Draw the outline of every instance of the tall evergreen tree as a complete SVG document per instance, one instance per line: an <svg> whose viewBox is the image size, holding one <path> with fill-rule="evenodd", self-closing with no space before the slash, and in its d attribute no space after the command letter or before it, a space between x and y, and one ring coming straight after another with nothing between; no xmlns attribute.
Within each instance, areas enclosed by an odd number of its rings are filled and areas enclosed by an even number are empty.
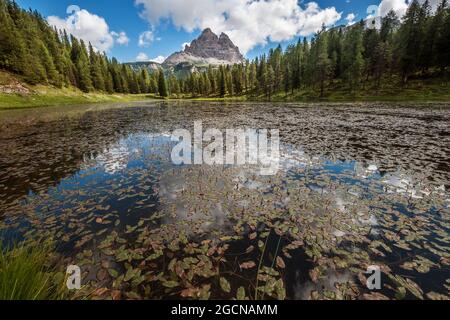
<svg viewBox="0 0 450 320"><path fill-rule="evenodd" d="M344 74L347 81L349 85L351 90L358 88L360 83L364 66L363 49L364 51L363 42L363 37L364 23L362 22L358 24L351 27L349 31L348 31L344 40L344 49L343 58Z"/></svg>
<svg viewBox="0 0 450 320"><path fill-rule="evenodd" d="M6 3L0 0L0 68L21 74L25 74L27 70L27 64L25 50L25 43L23 38L17 29L7 9Z"/></svg>
<svg viewBox="0 0 450 320"><path fill-rule="evenodd" d="M161 70L160 69L158 76L158 85L159 95L162 97L167 97L168 95L167 85L166 82L164 74L165 73Z"/></svg>
<svg viewBox="0 0 450 320"><path fill-rule="evenodd" d="M317 51L316 68L315 67L316 72L315 74L316 78L320 85L320 96L322 97L324 96L325 84L329 77L332 70L332 62L329 57L328 52L328 34L326 31L324 26L322 30L316 37L315 46L316 46L315 50Z"/></svg>
<svg viewBox="0 0 450 320"><path fill-rule="evenodd" d="M420 49L421 45L420 40L421 28L420 30L421 16L421 7L418 0L413 0L408 9L405 15L404 20L399 32L399 49L400 65L403 81L406 84L411 73L416 71L418 66Z"/></svg>
<svg viewBox="0 0 450 320"><path fill-rule="evenodd" d="M226 78L225 71L223 66L220 66L220 75L219 86L220 96L223 97L226 95Z"/></svg>
<svg viewBox="0 0 450 320"><path fill-rule="evenodd" d="M440 5L438 9L437 13L435 17L436 21L436 30L437 28L436 37L435 64L443 71L449 66L450 62L450 8L448 8L448 2L445 0L443 0Z"/></svg>
<svg viewBox="0 0 450 320"><path fill-rule="evenodd" d="M90 70L90 74L91 78L94 88L101 91L105 91L106 89L105 84L105 80L102 72L101 63L101 56L96 54L91 43L89 43L89 48Z"/></svg>

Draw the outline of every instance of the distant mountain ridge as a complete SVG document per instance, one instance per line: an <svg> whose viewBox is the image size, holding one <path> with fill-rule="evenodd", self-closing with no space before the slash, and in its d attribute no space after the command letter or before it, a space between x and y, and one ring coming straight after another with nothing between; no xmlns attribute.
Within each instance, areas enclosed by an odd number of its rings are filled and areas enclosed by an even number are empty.
<svg viewBox="0 0 450 320"><path fill-rule="evenodd" d="M174 66L180 63L187 63L191 62L195 64L203 63L205 64L220 65L235 64L244 62L244 58L239 49L224 32L218 37L210 28L206 28L197 39L193 40L191 44L185 47L184 51L175 53L170 56L164 61L163 65L170 66Z"/></svg>
<svg viewBox="0 0 450 320"><path fill-rule="evenodd" d="M140 61L136 62L132 62L126 63L123 64L128 65L135 71L142 70L142 69L146 69L150 72L156 71L157 70L161 68L161 64L156 62L150 61Z"/></svg>
<svg viewBox="0 0 450 320"><path fill-rule="evenodd" d="M128 63L134 70L145 69L152 72L160 68L167 72L172 72L176 74L187 74L191 72L199 71L209 66L230 65L242 63L246 60L239 49L231 40L227 34L223 33L218 36L209 28L206 28L198 38L192 41L190 45L186 45L183 51L173 53L161 64L154 62L138 62Z"/></svg>

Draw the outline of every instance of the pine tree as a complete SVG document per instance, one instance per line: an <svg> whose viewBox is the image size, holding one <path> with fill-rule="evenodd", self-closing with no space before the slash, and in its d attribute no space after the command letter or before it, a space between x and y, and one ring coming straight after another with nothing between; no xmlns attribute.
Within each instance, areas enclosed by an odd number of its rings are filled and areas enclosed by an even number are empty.
<svg viewBox="0 0 450 320"><path fill-rule="evenodd" d="M436 37L435 63L443 72L449 65L450 61L450 9L446 0L441 2L435 17L436 21L436 30L437 28Z"/></svg>
<svg viewBox="0 0 450 320"><path fill-rule="evenodd" d="M180 87L177 79L175 75L171 75L169 78L169 89L171 94L174 95L178 95L180 92ZM206 77L206 73L204 76Z"/></svg>
<svg viewBox="0 0 450 320"><path fill-rule="evenodd" d="M216 93L217 91L216 79L215 78L213 69L210 65L208 68L207 74L210 84L212 93Z"/></svg>
<svg viewBox="0 0 450 320"><path fill-rule="evenodd" d="M42 63L43 60L46 60L46 56L47 52L42 47L42 42L38 38L34 38L31 42L30 46L34 48L39 54L33 61L32 54L30 51L27 52L25 58L26 63L26 67L25 76L27 81L31 84L46 84L48 80L47 73L46 69ZM47 66L50 68L52 66Z"/></svg>
<svg viewBox="0 0 450 320"><path fill-rule="evenodd" d="M220 97L225 97L226 93L226 78L225 71L223 67L224 66L220 66L220 76L219 85Z"/></svg>
<svg viewBox="0 0 450 320"><path fill-rule="evenodd" d="M152 78L151 76L149 85L150 89L150 92L156 95L159 94L158 89L158 85L156 80L153 76Z"/></svg>
<svg viewBox="0 0 450 320"><path fill-rule="evenodd" d="M253 92L257 87L257 66L256 68L257 63L256 62L252 62L250 65L249 76L249 87L251 92Z"/></svg>
<svg viewBox="0 0 450 320"><path fill-rule="evenodd" d="M380 37L381 41L386 42L390 42L392 41L394 32L395 32L400 24L400 20L395 12L396 11L390 10L386 16L382 18L382 20L380 32Z"/></svg>
<svg viewBox="0 0 450 320"><path fill-rule="evenodd" d="M16 28L15 24L11 18L4 2L0 0L0 68L3 68L7 70L21 74L25 74L27 66L25 59L25 44L23 38Z"/></svg>
<svg viewBox="0 0 450 320"><path fill-rule="evenodd" d="M363 39L363 43L364 51L363 55L364 61L364 66L366 77L366 83L369 79L369 77L374 76L375 70L377 55L376 57L377 50L376 50L380 42L380 37L377 29L372 28L368 28L364 30Z"/></svg>
<svg viewBox="0 0 450 320"><path fill-rule="evenodd" d="M53 60L47 48L42 41L40 41L36 43L38 43L37 50L39 57L46 72L46 78L53 84L60 86L59 77L58 73L54 65Z"/></svg>
<svg viewBox="0 0 450 320"><path fill-rule="evenodd" d="M418 67L421 69L422 73L426 73L430 66L431 66L432 60L431 58L434 45L434 37L431 29L432 25L431 12L431 7L429 3L429 0L425 0L420 9L420 12L418 24L419 34L420 50L418 58Z"/></svg>
<svg viewBox="0 0 450 320"><path fill-rule="evenodd" d="M160 70L158 76L158 85L159 95L162 97L167 97L168 95L167 87L165 78L164 73L162 70Z"/></svg>
<svg viewBox="0 0 450 320"><path fill-rule="evenodd" d="M328 52L328 34L326 30L324 25L322 30L316 37L315 46L316 46L315 50L317 55L315 73L315 77L320 85L320 96L322 97L324 96L325 84L329 77L332 70L332 62L329 57Z"/></svg>
<svg viewBox="0 0 450 320"><path fill-rule="evenodd" d="M267 68L266 83L266 94L268 97L270 101L271 99L271 97L274 91L275 83L275 72L272 66L270 65L269 64Z"/></svg>
<svg viewBox="0 0 450 320"><path fill-rule="evenodd" d="M106 55L101 55L100 57L100 61L102 73L105 85L105 90L110 94L114 93L114 84L112 74L110 70L110 63Z"/></svg>
<svg viewBox="0 0 450 320"><path fill-rule="evenodd" d="M267 96L267 92L266 88L268 87L267 81L268 73L268 69L265 56L264 56L262 57L261 57L259 69L258 73L258 77L259 87L261 88L262 92L266 94Z"/></svg>
<svg viewBox="0 0 450 320"><path fill-rule="evenodd" d="M363 47L363 32L364 26L363 22L351 27L347 33L344 42L344 48L343 59L344 73L345 77L349 85L351 90L353 90L359 86L362 74L364 68Z"/></svg>
<svg viewBox="0 0 450 320"><path fill-rule="evenodd" d="M291 79L292 79L291 70L289 62L286 62L285 65L284 77L283 84L284 82L284 87L285 95L288 96L289 90L290 92L292 86Z"/></svg>
<svg viewBox="0 0 450 320"><path fill-rule="evenodd" d="M101 57L96 54L91 43L89 43L89 48L90 70L90 74L94 88L97 90L104 91L106 90L104 77L102 72L101 63L100 61Z"/></svg>
<svg viewBox="0 0 450 320"><path fill-rule="evenodd" d="M420 22L421 8L417 0L413 0L408 9L405 15L404 20L399 32L399 49L400 65L403 81L404 84L408 83L409 75L416 71L419 62L420 44Z"/></svg>
<svg viewBox="0 0 450 320"><path fill-rule="evenodd" d="M381 84L381 80L383 75L388 67L391 59L391 53L389 45L387 42L380 41L375 49L374 58L374 71L376 87L379 88Z"/></svg>
<svg viewBox="0 0 450 320"><path fill-rule="evenodd" d="M83 40L80 40L80 43L76 53L74 53L75 65L77 72L77 79L78 85L81 90L85 92L89 92L93 90L93 88L90 71L90 65L88 56L86 48Z"/></svg>
<svg viewBox="0 0 450 320"><path fill-rule="evenodd" d="M140 84L141 92L144 93L150 93L150 86L149 81L150 83L149 75L147 69L145 69L145 68L141 70L140 79Z"/></svg>

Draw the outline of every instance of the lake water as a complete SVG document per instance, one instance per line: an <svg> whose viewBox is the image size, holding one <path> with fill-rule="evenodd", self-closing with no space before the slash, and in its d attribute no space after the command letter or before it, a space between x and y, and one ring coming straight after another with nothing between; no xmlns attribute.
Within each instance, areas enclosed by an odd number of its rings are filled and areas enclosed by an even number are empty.
<svg viewBox="0 0 450 320"><path fill-rule="evenodd" d="M63 265L77 264L83 269L84 293L96 288L108 288L97 292L100 298L163 299L190 298L311 299L450 298L450 105L409 105L357 104L313 105L248 103L164 102L141 102L123 105L104 105L0 111L0 227L2 240L8 242L32 238L54 238ZM173 145L171 131L182 128L193 130L194 121L203 121L203 128L234 129L279 129L281 140L281 169L274 176L261 176L257 166L173 165L170 156ZM381 272L382 289L371 291L366 286L368 266L378 266Z"/></svg>

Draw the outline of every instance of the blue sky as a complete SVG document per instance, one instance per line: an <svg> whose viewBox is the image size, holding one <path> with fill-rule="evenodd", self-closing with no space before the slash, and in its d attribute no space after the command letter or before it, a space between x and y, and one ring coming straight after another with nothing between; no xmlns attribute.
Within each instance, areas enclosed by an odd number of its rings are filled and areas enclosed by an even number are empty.
<svg viewBox="0 0 450 320"><path fill-rule="evenodd" d="M255 4L251 8L246 0L85 0L16 0L20 6L38 10L54 24L61 28L74 23L67 11L69 5L76 5L84 12L76 17L81 20L79 27L73 33L80 37L90 41L101 50L106 50L108 55L116 57L122 62L135 61L138 56L142 59L152 59L159 56L166 57L176 51L180 51L183 43L188 43L199 35L203 27L211 27L216 32L226 31L230 35L231 39L243 49L247 58L252 58L281 43L284 46L291 42L297 41L298 37L311 34L311 30L323 22L329 25L348 24L347 18L349 14L354 14L356 21L367 16L368 5L379 5L381 0L316 0L317 6L310 6L309 1L285 0L267 0L265 4ZM295 11L289 18L285 18L282 10ZM139 42L140 37L146 30L148 36L144 42ZM406 0L382 0L388 3L403 2ZM74 15L80 14L74 11Z"/></svg>

